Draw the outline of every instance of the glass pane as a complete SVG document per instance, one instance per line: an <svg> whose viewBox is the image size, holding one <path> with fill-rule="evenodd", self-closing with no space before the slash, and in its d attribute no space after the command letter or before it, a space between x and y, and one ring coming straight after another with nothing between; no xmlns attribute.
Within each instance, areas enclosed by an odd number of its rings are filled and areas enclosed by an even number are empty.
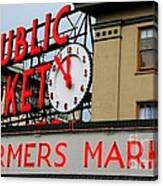
<svg viewBox="0 0 163 186"><path fill-rule="evenodd" d="M157 38L157 33L158 33L156 29L157 28L152 27L154 28L146 28L142 30L141 31L141 39L154 38L158 39Z"/></svg>
<svg viewBox="0 0 163 186"><path fill-rule="evenodd" d="M157 105L154 103L142 103L141 105L140 103L139 118L140 119L157 119Z"/></svg>
<svg viewBox="0 0 163 186"><path fill-rule="evenodd" d="M150 49L157 49L158 48L157 43L157 39L153 38L149 38L145 39L142 39L141 42L141 50Z"/></svg>
<svg viewBox="0 0 163 186"><path fill-rule="evenodd" d="M150 106L147 106L146 109L146 119L152 119L152 111Z"/></svg>
<svg viewBox="0 0 163 186"><path fill-rule="evenodd" d="M156 117L156 112L155 114L156 107L151 107L151 119L155 119Z"/></svg>
<svg viewBox="0 0 163 186"><path fill-rule="evenodd" d="M147 33L146 30L142 30L141 33L141 39L145 39L147 37Z"/></svg>
<svg viewBox="0 0 163 186"><path fill-rule="evenodd" d="M82 121L85 122L89 122L91 119L91 114L89 109L84 109L82 115Z"/></svg>
<svg viewBox="0 0 163 186"><path fill-rule="evenodd" d="M149 50L151 51L142 51L141 54L141 67L149 67L154 66L152 67L157 67L157 60L158 62L157 56L157 52L155 51Z"/></svg>
<svg viewBox="0 0 163 186"><path fill-rule="evenodd" d="M147 30L147 38L152 38L154 36L153 31L154 33L154 29L152 28L151 28Z"/></svg>
<svg viewBox="0 0 163 186"><path fill-rule="evenodd" d="M145 114L145 108L144 107L140 107L139 114L139 119L146 119Z"/></svg>

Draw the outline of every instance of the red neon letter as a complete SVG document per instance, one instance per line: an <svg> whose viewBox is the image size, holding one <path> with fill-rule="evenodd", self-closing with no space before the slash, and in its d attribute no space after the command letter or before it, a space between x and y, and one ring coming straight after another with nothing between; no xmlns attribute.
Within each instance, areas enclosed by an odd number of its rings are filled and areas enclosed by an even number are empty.
<svg viewBox="0 0 163 186"><path fill-rule="evenodd" d="M26 40L26 31L24 27L19 27L17 28L16 37L16 42L15 51L15 55L14 62L18 62L22 61L25 56L26 56L28 48L28 44Z"/></svg>
<svg viewBox="0 0 163 186"><path fill-rule="evenodd" d="M107 167L110 161L117 161L117 163L118 163L120 168L124 168L125 167L122 157L121 152L120 152L118 147L115 141L114 143L111 147L111 151L110 149L108 156L107 154L107 158L104 165L105 169Z"/></svg>
<svg viewBox="0 0 163 186"><path fill-rule="evenodd" d="M1 62L2 66L7 65L11 59L12 54L13 40L14 35L14 31L10 30L12 31L9 31L9 35L8 42L7 52L5 56L5 48L6 38L6 34L1 34Z"/></svg>
<svg viewBox="0 0 163 186"><path fill-rule="evenodd" d="M22 153L22 144L19 144L17 148L15 154L13 148L11 144L8 145L7 161L7 167L10 167L11 163L11 158L16 159L17 158L18 163L18 167L21 167L21 163Z"/></svg>
<svg viewBox="0 0 163 186"><path fill-rule="evenodd" d="M33 21L32 30L31 45L31 49L30 53L32 56L37 55L42 51L42 47L41 46L37 46L37 31L38 23L38 19L34 19Z"/></svg>
<svg viewBox="0 0 163 186"><path fill-rule="evenodd" d="M62 160L59 162L55 162L54 165L56 167L64 167L66 163L66 157L65 154L59 149L63 147L63 148L67 148L67 144L65 143L60 143L56 145L55 151L57 155L61 157Z"/></svg>
<svg viewBox="0 0 163 186"><path fill-rule="evenodd" d="M141 158L143 154L143 147L140 141L128 141L128 149L127 153L128 151L127 166L129 168L131 168L131 164L132 160L136 160L134 161L137 162L138 165L142 167L140 168L145 168L145 167L142 161L141 162ZM136 152L138 153L133 153Z"/></svg>
<svg viewBox="0 0 163 186"><path fill-rule="evenodd" d="M61 9L56 16L55 21L54 19L53 31L53 35L54 39L58 45L63 45L67 43L68 41L68 37L67 35L61 36L59 35L58 30L59 23L62 17L63 17L69 13L70 13L71 9L70 5L67 5L62 8Z"/></svg>
<svg viewBox="0 0 163 186"><path fill-rule="evenodd" d="M158 166L156 164L157 162L157 156L156 151L157 153L156 141L152 140L154 141L149 141L149 145L148 160L148 169L152 169Z"/></svg>
<svg viewBox="0 0 163 186"><path fill-rule="evenodd" d="M90 142L86 142L85 144L84 155L84 160L83 164L84 162L84 167L88 167L88 156L90 152L90 154L92 159L94 159L97 154L97 166L99 169L102 165L102 147L103 143L100 141L96 146L96 148L93 152L91 147L89 143Z"/></svg>
<svg viewBox="0 0 163 186"><path fill-rule="evenodd" d="M51 153L51 149L49 144L47 143L41 143L39 144L38 157L38 163L37 164L39 168L42 164L43 159L49 167L51 167L50 160L49 162L49 157Z"/></svg>
<svg viewBox="0 0 163 186"><path fill-rule="evenodd" d="M36 144L34 143L28 143L30 144L25 144L24 160L24 167L34 167L34 162L29 162L29 158L31 157L30 149L31 150L30 148L35 148L36 146Z"/></svg>
<svg viewBox="0 0 163 186"><path fill-rule="evenodd" d="M44 105L45 88L46 73L49 69L50 69L51 65L52 64L48 63L44 65L42 65L39 67L37 67L36 72L40 74L40 88L39 92L38 107L40 109L42 109Z"/></svg>
<svg viewBox="0 0 163 186"><path fill-rule="evenodd" d="M47 51L49 47L49 43L50 29L51 15L51 13L50 13L46 15L45 27L44 38L44 43L43 50L46 51Z"/></svg>
<svg viewBox="0 0 163 186"><path fill-rule="evenodd" d="M5 149L3 145L1 143L1 166L4 167L5 167L5 165L4 160L2 160L5 153Z"/></svg>
<svg viewBox="0 0 163 186"><path fill-rule="evenodd" d="M6 91L5 102L4 115L7 116L8 116L10 108L11 103L12 105L12 114L16 114L17 109L16 102L16 98L15 94L17 82L18 80L19 74L16 74L13 80L11 76L10 75L7 79L7 86Z"/></svg>
<svg viewBox="0 0 163 186"><path fill-rule="evenodd" d="M21 104L21 111L22 113L27 112L29 112L31 109L31 105L30 103L26 103L26 99L32 96L32 91L27 89L28 83L28 77L32 76L34 72L34 69L28 69L30 70L25 70L23 73L23 80L22 89Z"/></svg>

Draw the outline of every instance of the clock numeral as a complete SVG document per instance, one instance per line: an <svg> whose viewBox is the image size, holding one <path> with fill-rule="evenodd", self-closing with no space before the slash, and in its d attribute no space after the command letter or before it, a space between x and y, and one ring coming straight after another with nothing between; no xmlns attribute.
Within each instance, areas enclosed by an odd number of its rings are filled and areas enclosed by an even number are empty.
<svg viewBox="0 0 163 186"><path fill-rule="evenodd" d="M53 65L52 70L54 73L56 70L56 65Z"/></svg>
<svg viewBox="0 0 163 186"><path fill-rule="evenodd" d="M68 108L68 104L66 102L64 105L64 109L67 110Z"/></svg>
<svg viewBox="0 0 163 186"><path fill-rule="evenodd" d="M59 101L56 101L56 108L60 107L59 106Z"/></svg>
<svg viewBox="0 0 163 186"><path fill-rule="evenodd" d="M84 77L87 77L88 76L87 69L84 69Z"/></svg>
<svg viewBox="0 0 163 186"><path fill-rule="evenodd" d="M77 104L77 97L74 97L74 104Z"/></svg>
<svg viewBox="0 0 163 186"><path fill-rule="evenodd" d="M87 57L83 56L83 63L86 63L86 58Z"/></svg>
<svg viewBox="0 0 163 186"><path fill-rule="evenodd" d="M50 97L53 101L53 92L50 93Z"/></svg>
<svg viewBox="0 0 163 186"><path fill-rule="evenodd" d="M70 54L72 53L72 47L68 47L67 49L67 53Z"/></svg>
<svg viewBox="0 0 163 186"><path fill-rule="evenodd" d="M50 79L49 82L49 86L52 86L52 79Z"/></svg>
<svg viewBox="0 0 163 186"><path fill-rule="evenodd" d="M77 47L77 55L79 55L79 47Z"/></svg>
<svg viewBox="0 0 163 186"><path fill-rule="evenodd" d="M80 90L82 92L84 92L84 85L81 85Z"/></svg>

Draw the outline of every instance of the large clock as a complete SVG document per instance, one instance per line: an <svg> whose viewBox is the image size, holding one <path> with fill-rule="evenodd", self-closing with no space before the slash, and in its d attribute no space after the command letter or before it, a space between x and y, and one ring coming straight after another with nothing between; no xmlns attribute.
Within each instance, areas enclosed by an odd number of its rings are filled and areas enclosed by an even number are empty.
<svg viewBox="0 0 163 186"><path fill-rule="evenodd" d="M59 55L54 57L54 62L50 70L48 82L48 88L49 98L52 105L57 111L63 113L67 113L72 111L77 107L80 105L84 98L90 87L91 79L91 65L92 65L90 56L87 50L80 44L69 44L61 51Z"/></svg>

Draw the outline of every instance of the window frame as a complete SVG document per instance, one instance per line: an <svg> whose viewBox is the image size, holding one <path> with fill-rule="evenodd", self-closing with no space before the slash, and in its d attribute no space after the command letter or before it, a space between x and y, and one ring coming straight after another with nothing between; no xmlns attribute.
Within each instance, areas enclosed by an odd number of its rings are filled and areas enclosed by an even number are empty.
<svg viewBox="0 0 163 186"><path fill-rule="evenodd" d="M151 29L156 29L157 33L158 33L158 28L154 25L147 25L149 26L144 26L138 27L138 48L137 52L138 56L137 71L138 72L143 72L147 73L151 72L149 73L157 72L158 70L158 68L153 65L149 66L142 67L141 64L142 63L141 58L141 52L144 51L156 51L158 55L158 49L147 49L141 50L141 31L143 30L153 28ZM158 41L158 35L157 36L157 43Z"/></svg>
<svg viewBox="0 0 163 186"><path fill-rule="evenodd" d="M158 119L158 101L155 101L155 100L148 100L148 101L138 101L136 102L136 117L137 119L142 120L139 118L139 113L140 113L140 106L141 106L141 104L153 104L157 106L157 118L154 119ZM150 120L150 119L147 119L147 118L143 120ZM153 120L151 119L151 120Z"/></svg>

